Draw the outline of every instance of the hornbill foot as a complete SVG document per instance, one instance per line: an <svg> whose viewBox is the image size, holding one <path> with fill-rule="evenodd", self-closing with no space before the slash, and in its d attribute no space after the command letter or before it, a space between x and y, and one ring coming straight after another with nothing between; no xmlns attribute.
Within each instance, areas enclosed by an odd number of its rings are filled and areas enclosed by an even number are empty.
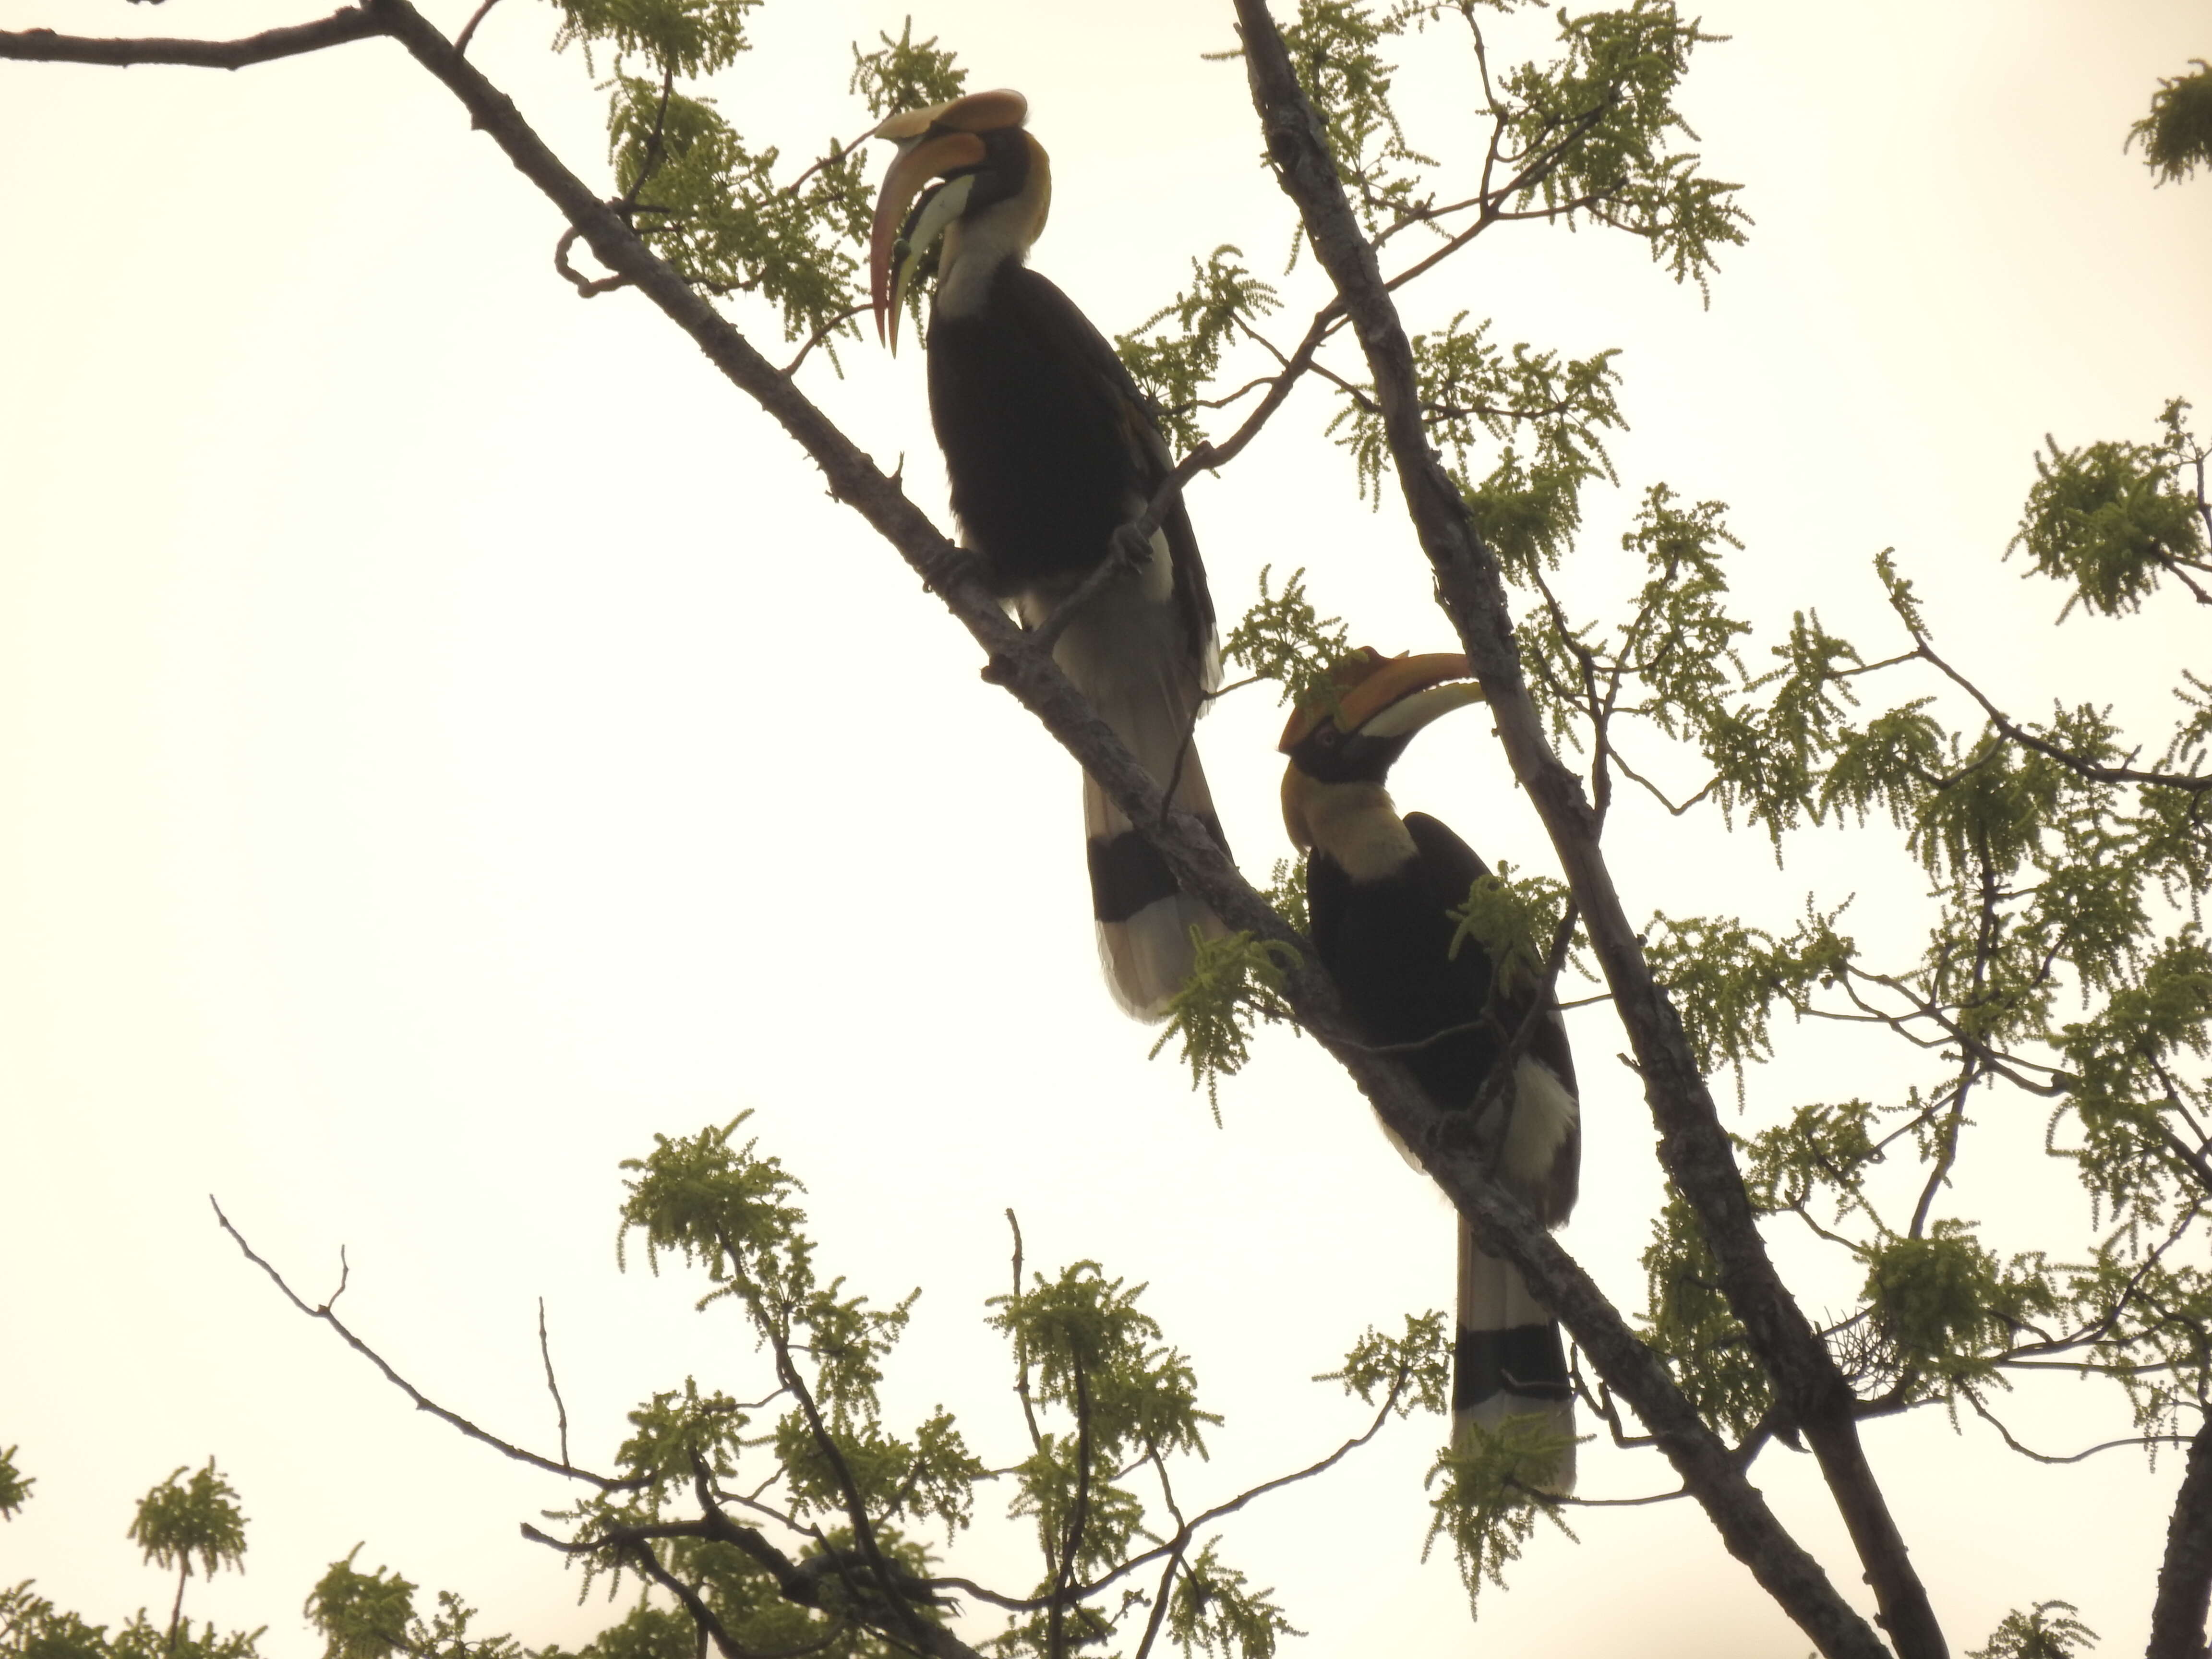
<svg viewBox="0 0 2212 1659"><path fill-rule="evenodd" d="M970 549L956 544L938 557L933 568L925 574L922 583L925 592L942 596L954 588L983 581L985 566L983 559Z"/></svg>
<svg viewBox="0 0 2212 1659"><path fill-rule="evenodd" d="M1156 551L1150 534L1140 534L1136 522L1125 522L1116 527L1109 538L1107 562L1117 570L1133 574L1141 572L1149 566Z"/></svg>

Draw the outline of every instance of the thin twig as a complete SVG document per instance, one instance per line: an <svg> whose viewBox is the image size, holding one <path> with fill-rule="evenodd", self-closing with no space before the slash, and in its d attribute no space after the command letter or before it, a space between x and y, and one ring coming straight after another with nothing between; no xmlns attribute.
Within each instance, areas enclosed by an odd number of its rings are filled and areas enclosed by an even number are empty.
<svg viewBox="0 0 2212 1659"><path fill-rule="evenodd" d="M540 1297L538 1302L538 1334L547 1385L556 1407L562 1463L564 1467L569 1464L568 1423L565 1407L550 1358L544 1298Z"/></svg>
<svg viewBox="0 0 2212 1659"><path fill-rule="evenodd" d="M788 378L794 374L811 353L831 337L834 332L848 322L870 310L870 305L865 303L845 309L823 324L811 334L794 357L778 372Z"/></svg>
<svg viewBox="0 0 2212 1659"><path fill-rule="evenodd" d="M638 1490L650 1483L647 1476L617 1480L574 1467L564 1459L558 1462L507 1443L426 1396L352 1331L325 1304L313 1308L295 1292L279 1272L253 1249L210 1194L210 1202L223 1231L229 1235L248 1261L262 1269L292 1304L306 1316L327 1324L353 1349L369 1361L392 1385L406 1395L416 1407L441 1419L469 1437L490 1446L510 1458L556 1474L583 1480L605 1492Z"/></svg>
<svg viewBox="0 0 2212 1659"><path fill-rule="evenodd" d="M457 54L465 56L477 28L499 0L484 0L453 40L453 46Z"/></svg>

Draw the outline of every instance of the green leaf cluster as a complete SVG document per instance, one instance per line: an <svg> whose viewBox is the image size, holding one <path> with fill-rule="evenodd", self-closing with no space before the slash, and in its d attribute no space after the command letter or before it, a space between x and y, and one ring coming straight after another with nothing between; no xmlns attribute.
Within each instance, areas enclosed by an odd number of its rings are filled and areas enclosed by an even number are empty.
<svg viewBox="0 0 2212 1659"><path fill-rule="evenodd" d="M2212 507L2205 494L2206 448L2186 424L2187 401L2175 398L2161 411L2164 436L2152 443L2105 440L2067 451L2046 436L2049 454L2036 456L2037 480L2029 493L2025 516L2008 550L2024 550L2037 572L2071 588L2061 618L2078 605L2103 616L2135 612L2166 576L2191 584L2191 573L2212 574L2207 538L2212 538Z"/></svg>
<svg viewBox="0 0 2212 1659"><path fill-rule="evenodd" d="M650 79L617 76L610 119L611 149L616 173L643 240L688 280L714 295L756 294L779 309L785 339L833 330L859 303L857 249L871 216L862 151L836 152L816 164L800 181L778 183L779 150L751 149L708 100L686 96Z"/></svg>
<svg viewBox="0 0 2212 1659"><path fill-rule="evenodd" d="M1418 1316L1405 1316L1403 1334L1394 1338L1370 1327L1346 1356L1341 1370L1316 1377L1316 1381L1340 1381L1346 1393L1373 1407L1383 1400L1401 1418L1417 1410L1440 1415L1448 1410L1451 1388L1452 1340L1450 1323L1443 1313L1434 1311Z"/></svg>
<svg viewBox="0 0 2212 1659"><path fill-rule="evenodd" d="M1565 883L1541 874L1516 877L1510 861L1501 860L1497 871L1475 878L1464 905L1446 914L1457 925L1447 952L1454 959L1469 942L1478 946L1492 962L1494 988L1502 993L1524 992L1540 981L1549 949L1567 908L1569 895ZM1571 946L1571 956L1578 953L1583 939L1578 929Z"/></svg>
<svg viewBox="0 0 2212 1659"><path fill-rule="evenodd" d="M1868 1271L1863 1291L1874 1331L1883 1345L1889 1369L1903 1376L1931 1379L1947 1390L1996 1376L1995 1362L2024 1333L2044 1336L2033 1322L2059 1311L2059 1291L2039 1253L2022 1254L2006 1262L1978 1242L1971 1223L1956 1218L1938 1219L1926 1235L1886 1237L1867 1247Z"/></svg>
<svg viewBox="0 0 2212 1659"><path fill-rule="evenodd" d="M727 69L750 48L746 23L763 0L559 0L563 15L555 46L581 46L588 64L598 50L611 56L608 130L620 210L647 245L689 282L714 297L757 296L777 314L784 339L824 344L834 366L839 337L854 337L866 297L856 280L872 211L865 154L854 140L832 137L810 163L790 168L781 147L742 134L699 82ZM966 75L934 37L915 41L910 16L896 39L880 33L874 50L853 44L848 87L876 118L957 96Z"/></svg>
<svg viewBox="0 0 2212 1659"><path fill-rule="evenodd" d="M879 47L864 54L856 42L851 48L854 64L848 90L860 95L871 115L881 118L902 111L930 106L957 98L965 89L966 72L957 65L953 53L939 46L936 36L917 43L912 37L912 17L908 15L896 41L886 32L878 33Z"/></svg>
<svg viewBox="0 0 2212 1659"><path fill-rule="evenodd" d="M2097 1635L2073 1616L2078 1610L2072 1604L2056 1600L2039 1603L2025 1613L2016 1610L2007 1613L1984 1648L1967 1650L1967 1659L2068 1659L2096 1645Z"/></svg>
<svg viewBox="0 0 2212 1659"><path fill-rule="evenodd" d="M2212 67L2201 59L2192 59L2197 73L2173 77L2162 77L2148 113L2131 126L2124 147L2142 140L2145 162L2160 184L2179 183L2192 176L2198 165L2212 167Z"/></svg>
<svg viewBox="0 0 2212 1659"><path fill-rule="evenodd" d="M243 1569L244 1522L233 1490L210 1462L180 1486L181 1468L141 1498L127 1536L140 1544L147 1561L179 1571L178 1616L167 1624L156 1622L143 1607L113 1632L36 1594L30 1580L0 1589L0 1659L259 1659L258 1644L266 1626L249 1632L219 1632L211 1622L196 1628L181 1613L183 1583L197 1559L205 1577L224 1566ZM34 1481L16 1469L14 1446L0 1455L0 1496L13 1495L13 1504L0 1504L0 1519L10 1519L26 1499Z"/></svg>
<svg viewBox="0 0 2212 1659"><path fill-rule="evenodd" d="M1563 7L1557 15L1562 52L1547 65L1528 64L1508 71L1498 82L1504 112L1505 154L1518 162L1545 161L1516 196L1523 207L1533 202L1572 222L1578 215L1643 238L1676 281L1707 285L1719 247L1742 245L1750 220L1735 198L1741 186L1705 176L1698 153L1677 148L1678 138L1698 139L1674 101L1696 47L1723 40L1681 16L1670 0L1635 0L1627 8L1572 15Z"/></svg>
<svg viewBox="0 0 2212 1659"><path fill-rule="evenodd" d="M1382 42L1402 33L1424 9L1398 3L1379 11L1358 0L1301 0L1297 18L1281 27L1283 42L1302 88L1323 121L1329 148L1352 195L1364 229L1372 237L1413 207L1425 170L1437 162L1412 148L1390 100L1395 68L1382 57Z"/></svg>
<svg viewBox="0 0 2212 1659"><path fill-rule="evenodd" d="M417 1585L384 1566L365 1573L354 1565L364 1544L357 1543L346 1557L332 1564L310 1591L303 1609L310 1624L325 1639L325 1659L392 1659L394 1654L419 1650L418 1629L414 1599Z"/></svg>
<svg viewBox="0 0 2212 1659"><path fill-rule="evenodd" d="M21 1474L15 1462L19 1447L10 1446L0 1452L0 1519L13 1519L28 1500L36 1479Z"/></svg>
<svg viewBox="0 0 2212 1659"><path fill-rule="evenodd" d="M1351 650L1348 632L1340 617L1321 617L1305 591L1305 568L1295 569L1278 593L1271 586L1272 566L1263 566L1258 578L1259 599L1223 640L1223 659L1244 666L1255 678L1278 685L1279 703L1303 705L1316 697L1337 698L1333 672Z"/></svg>
<svg viewBox="0 0 2212 1659"><path fill-rule="evenodd" d="M1208 939L1194 927L1194 955L1190 974L1169 1003L1163 1030L1147 1057L1156 1057L1171 1042L1181 1042L1181 1058L1190 1071L1194 1091L1204 1085L1217 1125L1219 1121L1218 1084L1237 1074L1249 1060L1250 1043L1261 1025L1291 1022L1291 1015L1284 994L1286 972L1297 958L1291 946L1242 932Z"/></svg>
<svg viewBox="0 0 2212 1659"><path fill-rule="evenodd" d="M1137 384L1152 401L1164 433L1172 446L1184 453L1196 448L1206 436L1197 416L1208 402L1200 395L1218 371L1224 350L1249 323L1280 307L1276 289L1249 273L1240 249L1225 244L1214 249L1203 263L1192 259L1192 284L1128 332L1115 337L1115 349Z"/></svg>
<svg viewBox="0 0 2212 1659"><path fill-rule="evenodd" d="M223 1567L242 1571L245 1549L245 1520L234 1490L210 1458L207 1466L189 1474L182 1466L140 1500L127 1536L140 1545L146 1561L189 1576L196 1557L203 1577L211 1577Z"/></svg>
<svg viewBox="0 0 2212 1659"><path fill-rule="evenodd" d="M1821 915L1808 910L1792 933L1782 939L1731 917L1672 919L1656 914L1644 935L1646 958L1656 980L1668 988L1700 1069L1709 1073L1724 1064L1735 1069L1741 1091L1745 1066L1772 1057L1769 1021L1776 1001L1784 1001L1802 1016L1816 988L1838 984L1856 950L1854 942L1833 930L1840 912Z"/></svg>
<svg viewBox="0 0 2212 1659"><path fill-rule="evenodd" d="M1652 1243L1642 1257L1647 1287L1646 1310L1640 1322L1644 1338L1668 1364L1678 1386L1705 1421L1741 1445L1765 1419L1772 1403L1772 1389L1721 1287L1718 1267L1696 1213L1685 1197L1670 1188L1667 1203L1655 1224Z"/></svg>
<svg viewBox="0 0 2212 1659"><path fill-rule="evenodd" d="M1439 1540L1449 1540L1473 1614L1477 1612L1485 1583L1504 1588L1504 1568L1519 1558L1541 1518L1573 1540L1557 1499L1523 1483L1525 1471L1553 1464L1563 1449L1560 1438L1532 1417L1506 1418L1495 1431L1472 1425L1468 1444L1442 1453L1426 1477L1431 1497L1431 1517L1422 1554L1425 1561Z"/></svg>
<svg viewBox="0 0 2212 1659"><path fill-rule="evenodd" d="M557 0L564 19L554 42L556 51L580 42L588 54L593 46L611 46L620 61L633 56L647 58L657 70L692 78L726 68L750 47L744 33L745 17L762 5L763 0Z"/></svg>

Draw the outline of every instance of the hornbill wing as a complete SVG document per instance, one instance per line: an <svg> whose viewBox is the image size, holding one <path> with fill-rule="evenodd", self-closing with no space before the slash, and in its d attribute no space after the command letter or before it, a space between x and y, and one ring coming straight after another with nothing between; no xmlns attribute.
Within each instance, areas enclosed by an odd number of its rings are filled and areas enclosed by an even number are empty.
<svg viewBox="0 0 2212 1659"><path fill-rule="evenodd" d="M1031 338L1062 341L1080 368L1111 403L1114 423L1126 448L1133 481L1147 501L1172 471L1176 461L1164 439L1156 404L1136 382L1118 354L1091 320L1055 283L1025 266L1006 274L1010 319ZM1215 612L1200 550L1180 493L1163 517L1162 526L1171 558L1175 607L1184 626L1192 661L1200 666L1201 689L1211 690L1218 679L1218 665L1214 648Z"/></svg>
<svg viewBox="0 0 2212 1659"><path fill-rule="evenodd" d="M1549 941L1527 940L1498 973L1486 951L1470 938L1446 969L1458 1006L1472 1009L1489 1008L1499 1045L1510 1042L1541 990L1541 967ZM1447 825L1426 814L1413 811L1403 820L1414 842L1430 899L1442 913L1463 908L1474 881L1490 873L1482 860ZM1577 1196L1581 1139L1579 1115L1556 1152L1541 1193L1530 1194L1547 1225L1557 1225L1571 1213ZM1549 1070L1571 1097L1579 1096L1564 1017L1555 1006L1539 1015L1524 1054Z"/></svg>
<svg viewBox="0 0 2212 1659"><path fill-rule="evenodd" d="M1468 1449L1474 1425L1495 1432L1513 1419L1533 1419L1568 1443L1542 1468L1528 1470L1527 1479L1553 1492L1571 1492L1575 1483L1573 1396L1559 1323L1510 1264L1483 1250L1471 1225L1460 1219L1454 1406L1455 1444ZM1477 940L1468 938L1443 971L1461 1008L1486 1010L1484 1085L1543 989L1538 946L1509 951L1501 968ZM1474 882L1489 872L1479 856L1447 825L1424 813L1410 812L1403 819L1415 845L1426 901L1440 914L1463 907ZM1573 1206L1578 1173L1580 1132L1578 1114L1536 1181L1515 1183L1548 1226L1559 1224ZM1563 1020L1555 1007L1540 1014L1511 1088L1515 1112L1536 1110L1535 1103L1520 1098L1537 1066L1549 1071L1571 1099L1575 1079Z"/></svg>

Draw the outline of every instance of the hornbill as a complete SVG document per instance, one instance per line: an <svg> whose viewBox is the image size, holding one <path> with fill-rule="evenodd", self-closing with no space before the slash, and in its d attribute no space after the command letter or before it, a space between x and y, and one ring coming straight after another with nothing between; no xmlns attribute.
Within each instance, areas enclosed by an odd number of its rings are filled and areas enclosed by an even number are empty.
<svg viewBox="0 0 2212 1659"><path fill-rule="evenodd" d="M1180 809L1196 814L1226 849L1190 731L1219 672L1212 599L1188 516L1178 496L1146 546L1115 532L1141 516L1174 465L1152 407L1108 343L1061 290L1024 264L1049 207L1049 167L1044 149L1024 129L1026 100L1002 89L890 117L874 133L899 145L882 185L872 238L872 297L879 334L895 351L900 314L919 265L941 241L927 341L929 404L962 535L994 590L1027 627L1041 624L1106 560L1120 566L1067 621L1054 646L1055 660ZM1084 797L1089 868L1102 957L1117 1001L1138 1018L1157 1018L1189 973L1194 930L1218 934L1221 925L1196 897L1182 893L1164 862L1086 774Z"/></svg>
<svg viewBox="0 0 2212 1659"><path fill-rule="evenodd" d="M1482 1112L1476 1134L1494 1153L1496 1176L1550 1228L1565 1221L1577 1197L1580 1145L1578 1101L1565 1030L1556 1005L1536 1006L1543 994L1542 948L1533 940L1465 938L1450 912L1464 908L1486 865L1447 825L1419 811L1400 816L1384 785L1390 769L1423 726L1482 696L1463 655L1388 657L1363 648L1335 666L1331 691L1304 700L1291 718L1279 747L1291 758L1282 787L1283 813L1291 841L1305 854L1310 936L1319 958L1339 984L1362 1040L1396 1053L1438 1108ZM1483 1251L1465 1220L1459 1222L1457 1331L1453 1398L1455 1443L1469 1449L1475 1424L1494 1431L1507 1418L1528 1417L1567 1443L1556 1459L1522 1470L1527 1484L1565 1494L1574 1486L1573 1398L1559 1324L1510 1264ZM1518 1042L1511 1078L1497 1074Z"/></svg>

